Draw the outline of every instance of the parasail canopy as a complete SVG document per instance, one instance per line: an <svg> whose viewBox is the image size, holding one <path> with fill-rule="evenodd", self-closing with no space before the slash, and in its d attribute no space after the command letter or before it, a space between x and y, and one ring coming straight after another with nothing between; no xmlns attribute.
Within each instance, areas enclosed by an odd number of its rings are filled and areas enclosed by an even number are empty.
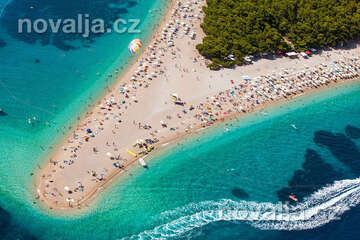
<svg viewBox="0 0 360 240"><path fill-rule="evenodd" d="M140 50L142 46L142 41L139 39L135 39L131 41L128 47L129 51L134 54L134 53L138 53Z"/></svg>

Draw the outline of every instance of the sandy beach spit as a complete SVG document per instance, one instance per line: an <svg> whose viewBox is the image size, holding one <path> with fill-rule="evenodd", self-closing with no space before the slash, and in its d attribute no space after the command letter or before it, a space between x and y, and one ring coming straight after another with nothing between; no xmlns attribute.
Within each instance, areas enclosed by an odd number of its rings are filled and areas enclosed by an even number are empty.
<svg viewBox="0 0 360 240"><path fill-rule="evenodd" d="M35 196L44 207L62 211L83 208L115 177L126 171L132 164L139 164L138 159L158 151L169 143L176 141L200 129L239 115L244 114L277 102L287 100L310 91L348 80L359 78L360 68L360 47L355 43L347 49L320 51L308 57L299 56L293 59L274 55L255 61L251 64L218 71L210 71L206 66L207 61L199 55L195 47L200 42L204 35L200 27L203 17L202 6L206 5L205 0L174 1L156 33L135 61L108 92L73 130L62 144L56 149L36 175L36 183Z"/></svg>

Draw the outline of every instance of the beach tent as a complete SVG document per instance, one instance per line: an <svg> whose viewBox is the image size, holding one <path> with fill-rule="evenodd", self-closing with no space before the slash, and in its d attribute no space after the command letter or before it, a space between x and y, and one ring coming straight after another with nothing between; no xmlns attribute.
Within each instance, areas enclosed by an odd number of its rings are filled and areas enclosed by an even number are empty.
<svg viewBox="0 0 360 240"><path fill-rule="evenodd" d="M288 55L286 56L293 58L297 57L297 53L295 52L290 52L285 54Z"/></svg>
<svg viewBox="0 0 360 240"><path fill-rule="evenodd" d="M251 63L252 62L251 58L247 56L248 57L244 57L244 59L246 62Z"/></svg>

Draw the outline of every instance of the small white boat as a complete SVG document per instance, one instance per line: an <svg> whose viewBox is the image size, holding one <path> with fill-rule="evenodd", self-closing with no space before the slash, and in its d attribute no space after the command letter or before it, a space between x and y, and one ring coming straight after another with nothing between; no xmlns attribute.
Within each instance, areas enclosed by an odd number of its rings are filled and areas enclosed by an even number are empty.
<svg viewBox="0 0 360 240"><path fill-rule="evenodd" d="M296 130L299 129L295 126L297 125L292 124L291 126Z"/></svg>
<svg viewBox="0 0 360 240"><path fill-rule="evenodd" d="M139 158L138 160L141 166L145 168L147 168L147 165L143 158Z"/></svg>

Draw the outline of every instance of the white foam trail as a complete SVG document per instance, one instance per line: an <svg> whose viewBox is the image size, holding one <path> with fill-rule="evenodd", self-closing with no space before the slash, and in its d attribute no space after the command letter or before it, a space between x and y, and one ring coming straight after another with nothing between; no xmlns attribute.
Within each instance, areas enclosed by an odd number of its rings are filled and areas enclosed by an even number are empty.
<svg viewBox="0 0 360 240"><path fill-rule="evenodd" d="M4 13L6 8L10 3L12 0L9 0L4 3L6 4L0 5L0 19L2 17Z"/></svg>
<svg viewBox="0 0 360 240"><path fill-rule="evenodd" d="M267 230L303 230L316 228L338 219L346 211L360 203L360 178L352 180L344 180L338 181L315 192L302 202L292 206L283 205L282 203L277 204L269 203L261 203L242 201L237 202L229 199L225 199L218 201L207 201L195 204L190 204L184 207L165 212L161 215L162 219L177 219L165 224L158 226L151 230L142 232L138 235L132 236L126 239L169 239L178 237L196 228L199 228L213 222L222 221L242 221L260 229Z"/></svg>

